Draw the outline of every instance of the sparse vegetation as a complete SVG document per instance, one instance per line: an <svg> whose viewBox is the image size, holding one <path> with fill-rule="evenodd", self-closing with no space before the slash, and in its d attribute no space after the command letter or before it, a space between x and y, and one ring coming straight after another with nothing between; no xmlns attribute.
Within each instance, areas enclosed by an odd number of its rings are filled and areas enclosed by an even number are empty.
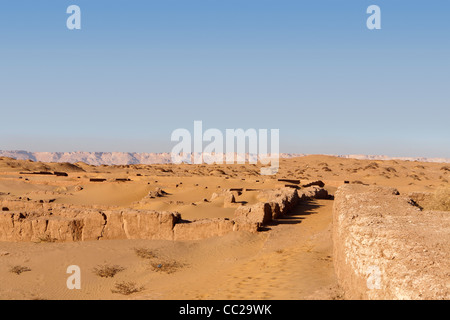
<svg viewBox="0 0 450 320"><path fill-rule="evenodd" d="M18 265L11 267L11 269L9 271L18 275L22 274L20 273L31 271L31 269L30 268Z"/></svg>
<svg viewBox="0 0 450 320"><path fill-rule="evenodd" d="M157 257L155 253L149 249L147 248L135 248L134 250L137 256L143 259L152 259Z"/></svg>
<svg viewBox="0 0 450 320"><path fill-rule="evenodd" d="M122 271L125 270L125 269L117 265L102 265L94 268L93 271L96 275L105 278L114 277L117 273Z"/></svg>
<svg viewBox="0 0 450 320"><path fill-rule="evenodd" d="M145 289L144 288L143 286L138 287L136 283L132 282L121 282L115 284L115 288L111 290L112 293L116 293L124 295L129 295L139 292Z"/></svg>
<svg viewBox="0 0 450 320"><path fill-rule="evenodd" d="M150 265L153 271L159 272L163 272L169 274L176 272L176 271L184 266L184 265L176 261L165 260L167 261L152 262Z"/></svg>
<svg viewBox="0 0 450 320"><path fill-rule="evenodd" d="M175 272L184 266L184 264L173 260L161 258L153 251L147 248L134 248L135 252L137 256L143 259L150 260L150 266L152 270L158 272L162 272L170 274Z"/></svg>

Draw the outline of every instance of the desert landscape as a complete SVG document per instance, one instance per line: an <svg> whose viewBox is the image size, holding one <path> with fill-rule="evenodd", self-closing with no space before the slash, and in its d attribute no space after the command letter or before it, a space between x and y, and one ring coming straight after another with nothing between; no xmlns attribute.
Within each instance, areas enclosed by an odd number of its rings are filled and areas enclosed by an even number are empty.
<svg viewBox="0 0 450 320"><path fill-rule="evenodd" d="M281 158L278 174L271 176L259 175L260 165L127 164L121 165L94 165L83 162L39 162L0 157L0 299L283 299L448 299L450 290L450 183L450 165L446 163L399 160L364 160L332 156L311 155ZM81 290L68 290L66 283L68 277L67 268L72 265L79 266L81 271Z"/></svg>
<svg viewBox="0 0 450 320"><path fill-rule="evenodd" d="M144 306L146 316L225 316L257 314L279 318L302 317L308 305L314 315L326 311L308 300L340 301L327 309L336 317L338 304L348 318L347 300L450 300L450 54L450 1L309 1L211 0L59 1L28 1L3 1L0 16L2 34L0 104L2 112L0 155L0 300L52 300L131 300L134 307L123 309L135 313L136 300ZM116 312L119 306L97 308L103 318L106 311ZM413 308L397 308L402 317Z"/></svg>

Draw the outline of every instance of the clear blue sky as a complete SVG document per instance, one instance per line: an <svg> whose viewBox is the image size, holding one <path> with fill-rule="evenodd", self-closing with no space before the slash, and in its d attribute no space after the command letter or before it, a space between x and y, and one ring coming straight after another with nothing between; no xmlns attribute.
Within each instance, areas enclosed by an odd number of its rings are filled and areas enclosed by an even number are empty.
<svg viewBox="0 0 450 320"><path fill-rule="evenodd" d="M174 144L170 140L171 131L178 128L192 129L194 120L202 120L205 128L280 128L281 152L344 154L386 154L396 156L450 157L450 1L314 0L148 0L144 1L62 0L2 1L0 8L0 102L2 120L0 126L0 150L55 151L114 151L157 152L170 151ZM71 31L66 28L66 8L72 4L80 5L82 13L82 30ZM366 27L366 8L372 4L380 5L382 14L382 30L369 31Z"/></svg>

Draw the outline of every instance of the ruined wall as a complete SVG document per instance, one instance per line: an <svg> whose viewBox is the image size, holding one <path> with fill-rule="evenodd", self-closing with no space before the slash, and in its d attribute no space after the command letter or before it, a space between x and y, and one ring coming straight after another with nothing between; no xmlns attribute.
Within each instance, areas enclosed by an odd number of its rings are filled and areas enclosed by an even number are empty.
<svg viewBox="0 0 450 320"><path fill-rule="evenodd" d="M235 229L235 222L231 220L223 219L203 219L192 222L188 222L176 224L174 228L174 240L199 240L212 237L213 236L222 236L234 231ZM256 232L258 228L254 228L254 232Z"/></svg>
<svg viewBox="0 0 450 320"><path fill-rule="evenodd" d="M401 195L394 189L374 186L344 185L338 189L335 196L333 220L334 262L337 278L348 299L450 299L450 287L449 276L450 264L450 214L446 212L421 211L409 198Z"/></svg>
<svg viewBox="0 0 450 320"><path fill-rule="evenodd" d="M175 214L166 212L146 211L102 211L85 209L84 213L73 217L68 217L68 212L64 210L59 211L61 215L50 216L48 215L34 216L28 213L0 212L0 241L82 241L106 239L150 239L173 240L173 228L178 218Z"/></svg>
<svg viewBox="0 0 450 320"><path fill-rule="evenodd" d="M234 219L204 219L193 221L183 221L179 213L129 209L123 210L116 207L95 206L93 207L56 204L49 201L37 201L9 196L3 198L0 202L0 241L84 241L106 239L192 240L198 240L218 236L222 236L230 232L237 231L258 232L260 227L271 223L272 219L276 219L289 212L299 201L322 195L325 190L317 187L313 189L298 190L290 188L272 190L261 191L261 202L251 206L237 206Z"/></svg>

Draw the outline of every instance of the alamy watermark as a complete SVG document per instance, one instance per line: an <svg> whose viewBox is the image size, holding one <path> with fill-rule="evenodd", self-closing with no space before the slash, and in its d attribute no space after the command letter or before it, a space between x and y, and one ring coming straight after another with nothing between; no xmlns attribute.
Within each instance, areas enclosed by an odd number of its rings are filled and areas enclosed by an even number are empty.
<svg viewBox="0 0 450 320"><path fill-rule="evenodd" d="M75 5L71 5L67 8L66 13L71 15L67 18L66 25L69 30L81 30L81 10L79 6ZM381 29L381 10L379 6L375 5L370 5L366 11L367 14L371 14L366 21L366 25L369 30L377 30Z"/></svg>
<svg viewBox="0 0 450 320"><path fill-rule="evenodd" d="M263 167L260 171L261 175L273 175L277 173L279 168L279 129L270 129L270 145L269 142L269 129L248 129L244 131L243 129L226 129L224 135L221 130L213 128L207 130L203 132L203 125L202 121L194 121L194 126L193 135L188 129L180 128L173 131L171 137L171 141L180 142L172 148L171 155L172 163L179 164L183 163L196 164L246 164L244 163L255 164L260 163L270 167ZM209 142L205 147L204 142Z"/></svg>
<svg viewBox="0 0 450 320"><path fill-rule="evenodd" d="M71 290L75 289L80 290L81 288L81 270L79 266L75 265L69 265L66 272L71 275L67 278L66 285L69 290Z"/></svg>
<svg viewBox="0 0 450 320"><path fill-rule="evenodd" d="M69 30L80 30L81 28L81 10L79 6L76 5L72 5L67 8L66 13L71 15L67 18L66 25Z"/></svg>
<svg viewBox="0 0 450 320"><path fill-rule="evenodd" d="M371 14L368 18L366 22L366 25L369 30L377 30L381 29L381 10L379 6L375 5L372 5L367 8L367 14Z"/></svg>

